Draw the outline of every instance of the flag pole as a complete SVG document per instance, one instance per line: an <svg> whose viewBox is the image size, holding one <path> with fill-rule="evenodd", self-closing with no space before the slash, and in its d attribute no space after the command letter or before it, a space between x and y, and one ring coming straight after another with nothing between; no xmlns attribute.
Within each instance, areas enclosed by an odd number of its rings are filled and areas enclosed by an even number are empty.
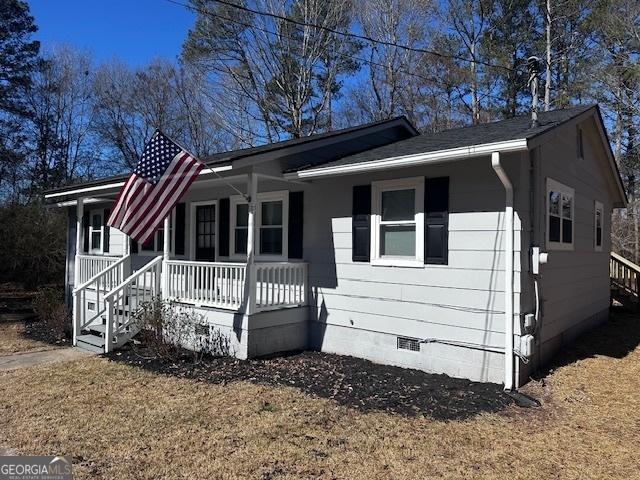
<svg viewBox="0 0 640 480"><path fill-rule="evenodd" d="M219 174L213 167L208 166L202 162L205 166L203 172L208 169L208 173L212 173L216 175L220 179L228 186L242 196L245 200L249 201L249 194L245 194L232 184L230 182L226 181L224 177ZM187 149L174 139L163 132L158 128L156 128L156 132L158 132L165 136L168 139L174 143L184 151L189 153L189 150Z"/></svg>

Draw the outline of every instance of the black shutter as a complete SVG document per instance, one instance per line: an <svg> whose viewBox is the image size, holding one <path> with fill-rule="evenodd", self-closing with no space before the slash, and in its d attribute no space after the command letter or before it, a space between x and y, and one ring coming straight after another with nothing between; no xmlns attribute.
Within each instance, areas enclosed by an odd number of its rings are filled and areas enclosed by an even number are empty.
<svg viewBox="0 0 640 480"><path fill-rule="evenodd" d="M352 224L352 260L355 262L370 262L370 235L371 222L370 218L371 210L371 185L353 186Z"/></svg>
<svg viewBox="0 0 640 480"><path fill-rule="evenodd" d="M425 264L448 264L448 223L449 201L449 177L434 178L426 179L425 186Z"/></svg>
<svg viewBox="0 0 640 480"><path fill-rule="evenodd" d="M130 240L130 253L133 254L137 254L139 250L138 244L135 240L131 239Z"/></svg>
<svg viewBox="0 0 640 480"><path fill-rule="evenodd" d="M297 192L289 192L289 211L288 250L288 258L303 259L303 207L304 191L299 191Z"/></svg>
<svg viewBox="0 0 640 480"><path fill-rule="evenodd" d="M185 221L186 207L185 203L178 203L175 208L175 255L185 255Z"/></svg>
<svg viewBox="0 0 640 480"><path fill-rule="evenodd" d="M89 250L89 242L90 241L89 234L89 228L90 216L89 212L85 212L82 219L83 237L83 252L88 254Z"/></svg>
<svg viewBox="0 0 640 480"><path fill-rule="evenodd" d="M107 224L107 221L110 215L111 211L110 209L104 209L103 214L103 226L104 236L103 234L104 239L103 252L108 253L109 252L110 234L110 228Z"/></svg>
<svg viewBox="0 0 640 480"><path fill-rule="evenodd" d="M230 221L230 202L229 198L224 198L219 200L219 238L218 240L219 256L224 257L228 257L229 255Z"/></svg>

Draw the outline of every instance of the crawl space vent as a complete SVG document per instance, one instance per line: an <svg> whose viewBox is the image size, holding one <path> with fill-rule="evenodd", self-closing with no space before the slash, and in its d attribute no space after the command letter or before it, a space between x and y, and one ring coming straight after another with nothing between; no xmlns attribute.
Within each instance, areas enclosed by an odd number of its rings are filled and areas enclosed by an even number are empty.
<svg viewBox="0 0 640 480"><path fill-rule="evenodd" d="M210 325L196 324L195 327L195 335L202 336L209 336L210 332Z"/></svg>
<svg viewBox="0 0 640 480"><path fill-rule="evenodd" d="M413 351L420 351L420 343L418 339L402 337L397 337L397 348L399 349Z"/></svg>

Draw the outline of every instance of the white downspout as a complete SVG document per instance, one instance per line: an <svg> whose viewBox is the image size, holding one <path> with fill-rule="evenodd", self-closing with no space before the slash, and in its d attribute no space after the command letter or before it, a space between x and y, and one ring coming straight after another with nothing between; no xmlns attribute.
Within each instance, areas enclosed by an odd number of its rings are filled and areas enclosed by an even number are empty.
<svg viewBox="0 0 640 480"><path fill-rule="evenodd" d="M506 240L504 249L505 261L505 285L504 289L505 299L505 372L504 388L506 392L514 389L514 329L513 320L514 310L513 299L514 295L513 291L514 275L513 267L514 253L514 212L513 207L514 197L512 184L500 161L500 152L493 152L491 157L492 161L492 167L501 181L505 189L505 230Z"/></svg>

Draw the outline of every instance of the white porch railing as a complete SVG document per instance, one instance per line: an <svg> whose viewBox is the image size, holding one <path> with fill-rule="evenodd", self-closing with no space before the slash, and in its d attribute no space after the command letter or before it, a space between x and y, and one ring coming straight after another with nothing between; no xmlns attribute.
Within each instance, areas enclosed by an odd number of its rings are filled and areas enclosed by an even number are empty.
<svg viewBox="0 0 640 480"><path fill-rule="evenodd" d="M307 263L273 262L275 263L262 263L254 264L255 275L253 276L256 290L255 295L255 311L262 311L294 306L306 305Z"/></svg>
<svg viewBox="0 0 640 480"><path fill-rule="evenodd" d="M263 311L302 305L306 304L307 267L306 263L296 263L280 262L255 264L250 279L254 287L254 308L247 309L247 302L251 302L250 292L245 292L247 278L246 265L238 263L202 262L170 260L166 263L167 267L164 290L167 299L200 306L210 306L224 309L250 311Z"/></svg>
<svg viewBox="0 0 640 480"><path fill-rule="evenodd" d="M86 282L91 278L101 273L107 268L120 261L122 257L88 255L78 255L75 260L79 262L79 271L80 277L79 281L81 284Z"/></svg>
<svg viewBox="0 0 640 480"><path fill-rule="evenodd" d="M120 345L136 332L135 313L144 303L160 297L161 289L162 256L158 256L142 268L123 280L120 284L105 295L106 322L105 337L105 353L111 351L116 340Z"/></svg>
<svg viewBox="0 0 640 480"><path fill-rule="evenodd" d="M219 308L238 310L242 306L243 300L246 275L246 265L237 263L211 263L188 261L168 261L167 265L165 293L165 298L195 305L211 306Z"/></svg>
<svg viewBox="0 0 640 480"><path fill-rule="evenodd" d="M105 297L108 291L120 284L130 272L130 256L116 258L116 261L106 266L105 269L97 273L75 288L73 292L74 303L73 316L73 322L74 344L76 338L84 328L96 321L105 311ZM92 294L91 300L94 305L94 309L91 314L87 314L88 306L87 292Z"/></svg>

